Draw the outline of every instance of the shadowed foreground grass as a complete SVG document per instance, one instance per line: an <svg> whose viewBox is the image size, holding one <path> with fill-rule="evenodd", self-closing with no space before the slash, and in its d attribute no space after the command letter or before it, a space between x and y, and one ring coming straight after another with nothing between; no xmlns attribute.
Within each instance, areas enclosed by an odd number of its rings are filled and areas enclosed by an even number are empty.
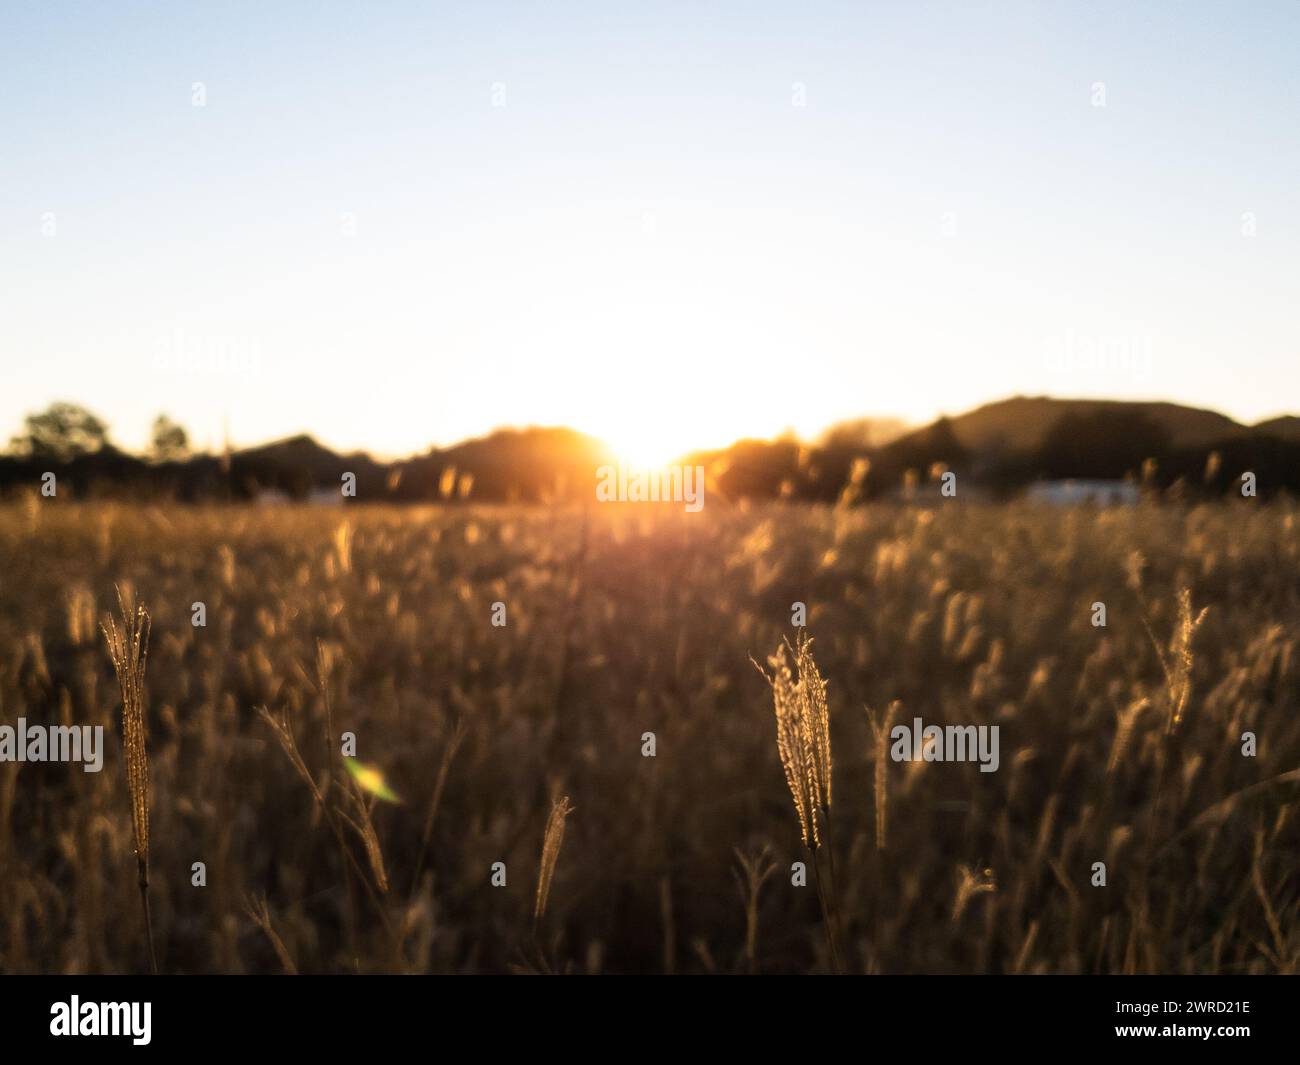
<svg viewBox="0 0 1300 1065"><path fill-rule="evenodd" d="M1080 511L964 505L935 510L676 507L166 509L54 504L0 508L0 723L106 725L104 771L59 764L0 764L0 971L147 971L117 686L98 626L122 593L148 606L149 900L160 972L825 971L831 965L815 890L791 885L791 863L808 860L777 751L771 688L753 667L794 634L791 604L805 602L817 666L827 683L834 770L834 885L842 968L852 972L1276 972L1300 966L1300 713L1300 555L1296 509L1279 504ZM881 762L868 713L897 701L896 721L1000 726L1001 766ZM343 732L400 802L375 801L340 770ZM1177 687L1179 592L1207 615L1191 637L1187 693ZM561 796L566 808L540 897L537 876L549 817ZM886 848L877 852L879 787L888 794ZM1258 755L1242 756L1245 731L1258 735ZM192 886L192 863L206 863L206 886ZM1168 732L1170 708L1185 697L1178 729ZM1107 886L1093 887L1094 862L1106 862Z"/></svg>

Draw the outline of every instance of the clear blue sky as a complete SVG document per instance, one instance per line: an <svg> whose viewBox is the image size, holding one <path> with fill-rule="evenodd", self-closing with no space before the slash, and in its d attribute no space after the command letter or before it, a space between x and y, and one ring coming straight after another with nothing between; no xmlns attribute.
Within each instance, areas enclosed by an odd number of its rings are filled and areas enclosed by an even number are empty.
<svg viewBox="0 0 1300 1065"><path fill-rule="evenodd" d="M1300 3L707 3L677 4L5 3L0 19L0 441L32 410L64 397L101 413L123 445L140 446L156 412L174 414L200 443L219 443L225 420L237 444L308 430L329 444L398 455L510 424L572 424L648 450L793 428L809 434L836 419L874 412L921 420L1015 393L1175 399L1252 420L1297 408L1300 351Z"/></svg>

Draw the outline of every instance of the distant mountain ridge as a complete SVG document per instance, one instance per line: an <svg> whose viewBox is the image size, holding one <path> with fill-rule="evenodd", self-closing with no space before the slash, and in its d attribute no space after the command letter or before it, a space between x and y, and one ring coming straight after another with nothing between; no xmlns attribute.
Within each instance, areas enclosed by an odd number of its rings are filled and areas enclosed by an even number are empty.
<svg viewBox="0 0 1300 1065"><path fill-rule="evenodd" d="M864 418L830 427L815 443L791 438L738 441L725 448L683 456L678 461L706 466L711 491L732 499L788 498L827 502L881 498L944 467L959 472L964 482L997 493L1013 492L1036 479L1145 477L1161 486L1183 481L1201 492L1227 491L1241 470L1255 471L1268 492L1283 488L1300 493L1300 417L1285 414L1249 427L1215 411L1159 402L1014 396L904 432L892 419ZM358 500L408 502L436 500L534 502L590 498L599 466L619 461L606 443L564 426L507 429L388 463L361 452L337 453L305 433L232 452L227 456L198 455L182 461L152 463L109 447L63 464L12 455L0 456L0 494L29 490L45 470L55 469L72 498L127 495L185 500L252 499L273 492L296 499L329 497L348 473L355 475Z"/></svg>
<svg viewBox="0 0 1300 1065"><path fill-rule="evenodd" d="M1281 439L1293 441L1300 440L1300 416L1286 415L1266 420L1256 424L1253 428L1255 432L1275 436Z"/></svg>
<svg viewBox="0 0 1300 1065"><path fill-rule="evenodd" d="M1248 427L1218 412L1169 402L1013 396L908 431L894 419L862 418L829 427L818 440L829 446L851 446L863 450L910 444L932 437L938 425L946 423L963 449L973 453L1003 452L1010 455L1032 453L1064 416L1133 413L1145 415L1168 434L1170 446L1178 449L1206 447L1258 433L1289 441L1300 441L1300 416L1284 415ZM235 451L234 461L252 466L306 469L317 479L336 479L344 469L392 470L409 479L422 480L449 467L523 485L524 478L510 476L511 471L530 471L539 475L548 468L560 475L618 459L600 439L567 427L507 428L390 463L379 463L364 452L336 453L306 433ZM767 443L763 441L741 441L709 453L715 457L739 446Z"/></svg>
<svg viewBox="0 0 1300 1065"><path fill-rule="evenodd" d="M593 468L615 459L607 446L593 437L565 427L504 428L484 436L384 464L361 452L337 454L306 433L231 453L231 479L238 492L253 495L270 488L295 496L340 484L344 472L356 475L358 497L411 501L426 499L485 498L535 503L567 492L567 486L590 482Z"/></svg>
<svg viewBox="0 0 1300 1065"><path fill-rule="evenodd" d="M1273 419L1253 427L1241 424L1218 412L1161 401L1136 401L1016 396L987 404L946 420L963 448L976 452L1001 451L1020 454L1031 452L1042 445L1048 434L1063 416L1128 413L1144 415L1168 435L1170 445L1178 449L1208 446L1255 433L1271 433L1285 439L1300 439L1300 417L1288 416ZM914 432L923 433L933 428L929 426Z"/></svg>

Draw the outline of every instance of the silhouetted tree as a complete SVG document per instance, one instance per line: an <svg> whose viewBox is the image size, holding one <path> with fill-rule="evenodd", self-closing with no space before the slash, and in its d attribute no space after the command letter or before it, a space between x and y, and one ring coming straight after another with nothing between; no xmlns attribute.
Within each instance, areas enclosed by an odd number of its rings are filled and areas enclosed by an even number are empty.
<svg viewBox="0 0 1300 1065"><path fill-rule="evenodd" d="M67 402L55 402L43 412L30 414L25 419L25 432L11 439L14 453L22 456L66 462L101 450L108 444L106 424L84 408Z"/></svg>
<svg viewBox="0 0 1300 1065"><path fill-rule="evenodd" d="M188 437L185 429L165 414L160 414L153 422L149 456L156 461L181 461L189 455Z"/></svg>
<svg viewBox="0 0 1300 1065"><path fill-rule="evenodd" d="M1146 458L1161 459L1169 452L1170 444L1168 432L1143 411L1118 409L1063 414L1048 431L1038 451L1038 467L1043 475L1054 478L1116 479L1140 470Z"/></svg>

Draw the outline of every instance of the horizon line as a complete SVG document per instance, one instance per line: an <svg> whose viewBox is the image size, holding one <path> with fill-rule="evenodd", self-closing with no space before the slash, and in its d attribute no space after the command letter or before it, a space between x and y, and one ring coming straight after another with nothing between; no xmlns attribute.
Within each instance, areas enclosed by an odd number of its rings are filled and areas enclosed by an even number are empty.
<svg viewBox="0 0 1300 1065"><path fill-rule="evenodd" d="M803 445L816 445L837 429L867 422L894 423L899 430L886 442L867 446L877 447L932 426L941 421L957 419L987 408L1022 400L1088 404L1096 403L1140 406L1163 405L1189 411L1216 415L1247 431L1278 420L1300 418L1300 414L1284 411L1250 422L1242 421L1214 407L1196 406L1170 399L1125 399L1089 396L1069 396L1017 393L974 405L958 413L939 412L925 421L915 422L899 416L881 413L855 415L834 421L812 434L803 434L789 426L776 433L737 436L724 444L694 447L681 452L668 461L703 453L724 451L746 442L775 443L791 439ZM394 464L488 440L501 434L537 432L568 432L585 438L607 449L616 460L620 450L601 435L571 424L526 423L503 423L485 431L444 443L432 441L422 450L398 453L371 450L365 447L341 447L329 442L317 432L303 428L256 442L236 444L228 439L223 447L194 446L187 457L219 456L228 451L232 454L276 446L298 440L307 440L340 457L357 455L382 464ZM144 456L148 448L131 449L115 443L107 431L105 443L123 454ZM53 400L45 407L59 403L67 403L91 412L89 407L71 400ZM17 457L10 446L0 452L2 456Z"/></svg>

